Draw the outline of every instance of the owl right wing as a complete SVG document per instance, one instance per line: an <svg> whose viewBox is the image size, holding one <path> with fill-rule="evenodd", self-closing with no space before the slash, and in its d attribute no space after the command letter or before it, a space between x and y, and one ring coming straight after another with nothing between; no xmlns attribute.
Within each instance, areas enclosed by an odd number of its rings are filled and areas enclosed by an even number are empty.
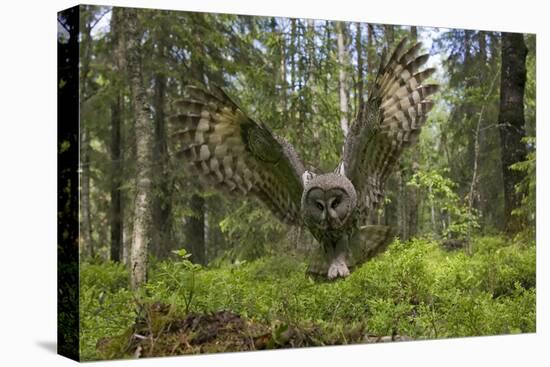
<svg viewBox="0 0 550 367"><path fill-rule="evenodd" d="M250 118L219 88L210 91L194 86L188 86L185 91L185 97L173 105L177 113L169 119L175 129L171 135L172 147L176 159L183 162L207 184L222 191L246 195L250 193L256 196L283 222L295 225L301 222L300 207L303 185L301 177L305 170L292 145L282 139L275 136L265 125L257 123Z"/></svg>
<svg viewBox="0 0 550 367"><path fill-rule="evenodd" d="M404 149L415 142L433 104L428 97L439 89L437 84L422 84L436 69L430 68L419 70L427 61L429 54L417 56L422 43L417 43L409 49L405 49L405 39L403 39L396 48L387 63L382 62L368 99L359 112L356 120L349 130L344 146L344 155L339 167L339 172L349 178L358 193L358 213L363 223L370 211L375 210L382 203L385 182L395 167Z"/></svg>

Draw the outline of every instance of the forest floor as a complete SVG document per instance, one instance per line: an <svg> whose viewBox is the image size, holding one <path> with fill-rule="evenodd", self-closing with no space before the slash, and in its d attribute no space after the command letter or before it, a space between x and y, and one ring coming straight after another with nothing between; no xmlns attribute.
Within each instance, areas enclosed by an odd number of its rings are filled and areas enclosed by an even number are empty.
<svg viewBox="0 0 550 367"><path fill-rule="evenodd" d="M81 351L83 360L113 359L286 348L486 335L534 332L536 321L536 278L534 241L513 241L501 236L479 237L473 245L473 255L467 255L463 250L445 251L438 242L420 239L404 242L394 241L386 252L361 266L346 279L333 282L317 282L305 275L306 264L299 259L283 256L266 257L250 262L226 264L210 268L203 268L190 263L186 257L152 264L148 283L138 295L127 289L128 273L122 264L83 264L81 278Z"/></svg>
<svg viewBox="0 0 550 367"><path fill-rule="evenodd" d="M155 303L147 306L146 317L138 320L126 333L113 337L100 339L97 344L98 352L107 358L133 357L137 358L225 352L248 351L333 345L403 341L412 340L408 337L397 335L381 336L371 335L366 332L365 325L343 330L339 333L326 333L319 327L312 324L307 326L291 326L280 321L270 324L246 319L231 311L221 311L205 314L192 313L185 315L170 315L170 305Z"/></svg>

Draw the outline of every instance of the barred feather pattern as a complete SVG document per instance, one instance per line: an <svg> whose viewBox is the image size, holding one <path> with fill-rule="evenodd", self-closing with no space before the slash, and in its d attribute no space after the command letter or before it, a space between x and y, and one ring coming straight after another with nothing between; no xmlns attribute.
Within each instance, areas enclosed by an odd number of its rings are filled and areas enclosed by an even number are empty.
<svg viewBox="0 0 550 367"><path fill-rule="evenodd" d="M367 101L352 126L345 142L343 159L339 167L339 172L344 174L353 182L358 194L358 213L361 218L360 222L364 222L368 213L376 209L382 203L384 192L384 184L396 165L404 149L415 142L433 104L429 97L438 90L438 84L421 84L434 73L434 68L421 69L429 58L428 54L418 55L422 43L417 43L405 50L406 39L403 39L396 48L387 63L382 63Z"/></svg>
<svg viewBox="0 0 550 367"><path fill-rule="evenodd" d="M175 113L170 120L172 129L171 142L177 161L182 162L196 174L206 184L219 190L231 193L246 195L251 193L257 196L283 222L296 225L300 222L300 203L303 187L301 179L304 168L293 148L289 143L275 136L264 126L253 121L220 89L208 91L199 87L189 86L185 92L185 97L174 104Z"/></svg>

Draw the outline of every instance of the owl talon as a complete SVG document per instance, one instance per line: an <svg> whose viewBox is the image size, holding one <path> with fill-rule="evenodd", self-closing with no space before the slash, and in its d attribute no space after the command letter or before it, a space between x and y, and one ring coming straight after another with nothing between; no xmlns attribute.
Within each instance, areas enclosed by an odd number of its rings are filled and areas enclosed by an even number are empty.
<svg viewBox="0 0 550 367"><path fill-rule="evenodd" d="M345 262L345 260L339 257L333 261L329 268L328 273L327 275L329 280L332 280L338 277L342 277L343 278L349 276L350 272Z"/></svg>

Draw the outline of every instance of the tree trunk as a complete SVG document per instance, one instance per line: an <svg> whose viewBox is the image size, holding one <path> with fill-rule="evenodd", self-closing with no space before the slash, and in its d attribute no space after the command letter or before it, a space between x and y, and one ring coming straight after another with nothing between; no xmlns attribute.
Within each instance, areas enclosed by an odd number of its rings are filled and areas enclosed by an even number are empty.
<svg viewBox="0 0 550 367"><path fill-rule="evenodd" d="M122 86L115 82L114 84L115 94L114 100L111 105L111 150L110 148L111 158L110 193L111 197L110 210L111 236L110 241L110 260L120 262L123 254L123 219L122 190L121 190L123 174L122 155L122 140L121 136L122 124L122 104L123 99L121 90ZM124 62L123 58L124 54L125 41L120 26L120 10L114 8L111 23L111 27L113 38L114 51L113 73L116 79L123 69Z"/></svg>
<svg viewBox="0 0 550 367"><path fill-rule="evenodd" d="M290 55L290 86L292 93L295 89L296 77L296 62L295 58L296 48L296 19L290 19L291 26L290 43L290 47L289 51Z"/></svg>
<svg viewBox="0 0 550 367"><path fill-rule="evenodd" d="M311 87L315 82L318 69L316 52L315 33L315 23L313 19L307 19L307 30L306 34L307 38L307 51L306 53L308 58L307 79Z"/></svg>
<svg viewBox="0 0 550 367"><path fill-rule="evenodd" d="M357 91L356 95L357 99L356 110L356 115L361 113L363 109L364 78L363 65L363 52L361 36L361 29L362 31L361 23L357 22L356 25L356 33L355 44L357 55Z"/></svg>
<svg viewBox="0 0 550 367"><path fill-rule="evenodd" d="M133 222L131 216L125 216L125 221L122 232L123 232L123 236L121 260L123 264L129 267L130 261L130 256L132 244Z"/></svg>
<svg viewBox="0 0 550 367"><path fill-rule="evenodd" d="M468 196L468 213L471 217L473 214L475 199L479 197L478 187L479 175L480 141L480 133L484 116L484 112L488 103L488 101L493 92L493 89L496 83L496 74L485 97L484 97L474 133L474 158L472 174ZM468 222L467 241L468 244L467 249L467 253L472 256L473 253L472 243L471 239L472 233L471 221Z"/></svg>
<svg viewBox="0 0 550 367"><path fill-rule="evenodd" d="M121 139L122 99L119 93L116 98L111 107L111 118L112 124L111 129L111 180L110 184L111 198L111 245L110 252L112 261L120 262L122 251L123 230L122 195L121 189L122 183L123 166L121 160Z"/></svg>
<svg viewBox="0 0 550 367"><path fill-rule="evenodd" d="M295 97L296 81L296 19L291 19L290 22L291 26L291 30L289 44L288 57L290 61L290 79L289 94L290 98L289 117L290 121L295 121L296 117L296 102L297 98Z"/></svg>
<svg viewBox="0 0 550 367"><path fill-rule="evenodd" d="M479 56L481 60L483 67L485 67L487 62L487 55L486 36L486 32L484 31L478 31L477 36L478 43L479 47Z"/></svg>
<svg viewBox="0 0 550 367"><path fill-rule="evenodd" d="M154 105L155 117L153 156L154 166L154 191L152 207L152 236L153 252L158 259L162 259L168 257L174 248L171 241L172 219L171 215L172 209L172 191L170 185L170 180L167 168L168 159L165 114L165 102L166 76L159 71L154 77L155 89ZM160 60L164 60L164 45L159 44Z"/></svg>
<svg viewBox="0 0 550 367"><path fill-rule="evenodd" d="M142 78L141 61L141 42L142 34L139 29L137 9L129 8L124 11L125 24L128 34L126 52L127 70L132 99L135 128L136 142L136 180L135 187L136 197L134 205L134 219L130 259L131 281L131 288L136 291L146 280L148 245L150 237L150 214L151 186L152 146L154 131L153 126L149 117L149 108L147 102L147 97Z"/></svg>
<svg viewBox="0 0 550 367"><path fill-rule="evenodd" d="M505 230L511 233L516 232L521 228L517 218L512 215L512 211L521 205L521 197L515 190L516 185L523 179L525 173L509 169L512 164L525 160L526 156L526 148L522 140L525 135L524 102L524 94L526 79L526 59L527 51L522 33L507 33L502 33L500 106L498 121L500 129L501 143L501 152L504 188Z"/></svg>
<svg viewBox="0 0 550 367"><path fill-rule="evenodd" d="M185 217L185 227L186 247L192 255L191 259L194 263L205 264L205 211L206 207L204 198L194 192L189 199L189 208L192 214ZM207 71L205 70L203 61L201 58L205 54L205 50L199 47L200 52L196 52L191 55L191 66L195 78L206 84L207 80ZM223 75L214 75L208 74L208 79L223 79ZM190 184L188 186L192 191L197 189Z"/></svg>
<svg viewBox="0 0 550 367"><path fill-rule="evenodd" d="M433 200L430 200L430 210L431 226L432 226L431 230L433 233L437 233L437 228L435 214L435 204ZM429 195L432 196L432 188L430 185L428 188Z"/></svg>
<svg viewBox="0 0 550 367"><path fill-rule="evenodd" d="M346 66L347 68L347 51L345 47L345 43L344 26L343 22L336 22L337 43L338 51L339 75L339 90L340 112L340 124L344 137L347 135L349 129L348 114L348 97L347 99L348 92Z"/></svg>
<svg viewBox="0 0 550 367"><path fill-rule="evenodd" d="M279 71L280 84L281 98L281 106L283 118L282 121L282 126L284 126L288 120L288 94L289 92L287 82L287 65L286 61L287 57L286 44L284 31L282 28L279 33L280 60Z"/></svg>
<svg viewBox="0 0 550 367"><path fill-rule="evenodd" d="M384 33L386 40L386 44L389 52L392 48L393 50L393 45L395 42L395 35L394 26L392 25L384 25Z"/></svg>
<svg viewBox="0 0 550 367"><path fill-rule="evenodd" d="M297 106L296 108L297 116L295 117L297 124L297 133L301 136L303 136L305 127L304 124L304 118L308 104L305 99L307 96L304 91L304 82L307 71L305 61L303 41L304 28L302 23L299 19L297 22L296 43L296 56L297 60L296 69L296 84L297 82L296 95Z"/></svg>
<svg viewBox="0 0 550 367"><path fill-rule="evenodd" d="M200 264L205 264L205 199L195 193L190 197L189 209L194 213L186 218L186 237L187 247L190 251L192 255L191 258L192 262Z"/></svg>
<svg viewBox="0 0 550 367"><path fill-rule="evenodd" d="M311 97L314 93L318 78L317 78L320 67L318 63L316 52L315 31L315 23L313 19L308 19L307 23L308 27L307 36L307 52L309 63L307 74L308 86L308 96ZM320 135L320 129L315 127L312 129L313 143L311 147L311 151L310 160L314 166L318 167L320 163L321 140ZM311 111L311 116L319 116L318 105L316 101L310 101ZM312 119L311 124L317 123L317 119Z"/></svg>
<svg viewBox="0 0 550 367"><path fill-rule="evenodd" d="M90 200L90 157L89 152L90 150L88 129L85 127L81 127L80 134L80 182L81 186L80 195L80 204L81 226L80 230L82 238L81 239L81 250L83 255L90 258L95 256L94 244L91 229Z"/></svg>
<svg viewBox="0 0 550 367"><path fill-rule="evenodd" d="M81 236L81 252L84 257L94 257L95 253L93 239L91 230L90 199L90 144L89 127L81 123L80 128L80 208L81 226L80 230ZM80 58L81 62L80 73L80 96L79 100L80 116L82 116L85 106L84 102L88 93L88 76L90 68L91 40L91 19L89 19L90 12L84 12L81 36L80 51Z"/></svg>
<svg viewBox="0 0 550 367"><path fill-rule="evenodd" d="M465 70L469 70L471 66L473 58L472 53L472 43L473 31L469 30L464 30L464 40L463 38L464 46L464 64Z"/></svg>
<svg viewBox="0 0 550 367"><path fill-rule="evenodd" d="M405 183L405 172L400 166L395 175L397 180L398 191L397 196L397 224L399 232L399 235L402 241L406 241L409 237L408 226L408 206Z"/></svg>
<svg viewBox="0 0 550 367"><path fill-rule="evenodd" d="M411 26L410 30L411 34L410 37L413 42L417 42L418 36L418 31L416 26Z"/></svg>
<svg viewBox="0 0 550 367"><path fill-rule="evenodd" d="M325 58L324 66L326 72L328 68L329 61L331 58L332 41L331 40L331 22L326 20L325 25L325 30L323 46L324 52L324 60ZM326 78L323 78L323 91L325 95L328 93L328 78L324 77Z"/></svg>
<svg viewBox="0 0 550 367"><path fill-rule="evenodd" d="M413 186L406 186L406 183L417 173L419 166L419 148L416 148L411 151L412 159L411 172L405 178L405 182L402 183L405 185L406 206L407 240L417 235L418 231L419 201L417 188ZM416 43L418 39L418 34L417 27L411 25L411 40Z"/></svg>
<svg viewBox="0 0 550 367"><path fill-rule="evenodd" d="M273 67L275 74L275 92L276 100L274 104L277 111L281 113L280 127L286 120L286 96L287 92L286 87L286 74L285 51L284 31L278 27L276 18L272 17L270 21L271 32L276 39L276 43L273 47L274 61Z"/></svg>
<svg viewBox="0 0 550 367"><path fill-rule="evenodd" d="M372 24L368 24L367 29L367 66L368 80L367 78L368 83L372 81L374 81L376 70L375 58L374 39L375 35L374 34L374 29ZM368 88L370 84L367 85Z"/></svg>
<svg viewBox="0 0 550 367"><path fill-rule="evenodd" d="M208 203L205 199L204 221L204 239L203 264L207 264L209 259L210 252L210 247L209 247L211 240L211 235L213 232L213 228L210 227L211 220L209 212L207 209L208 205Z"/></svg>

